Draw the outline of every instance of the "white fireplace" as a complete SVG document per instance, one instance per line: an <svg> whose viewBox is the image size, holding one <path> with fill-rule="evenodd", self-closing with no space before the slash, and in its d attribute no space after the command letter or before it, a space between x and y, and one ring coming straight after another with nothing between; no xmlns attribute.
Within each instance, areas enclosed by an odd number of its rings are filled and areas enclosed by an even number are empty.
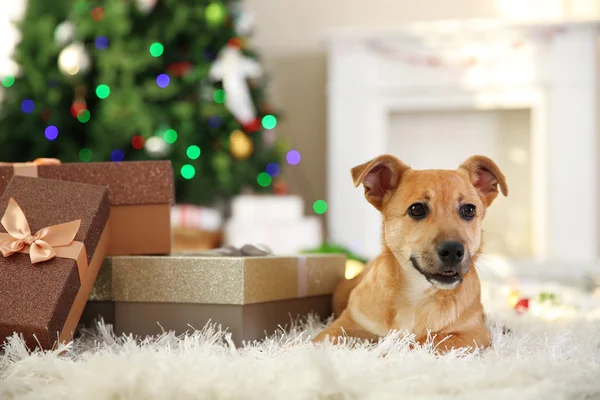
<svg viewBox="0 0 600 400"><path fill-rule="evenodd" d="M580 271L597 261L600 247L599 142L598 117L599 69L597 43L599 22L529 24L486 21L450 21L416 24L392 31L339 30L329 33L328 136L328 239L370 257L380 251L381 220L377 212L363 199L362 190L353 188L349 169L382 153L392 153L416 168L455 168L471 154L484 154L496 160L507 176L510 192L509 198L499 198L490 209L485 223L487 252L549 264L564 264L566 269Z"/></svg>

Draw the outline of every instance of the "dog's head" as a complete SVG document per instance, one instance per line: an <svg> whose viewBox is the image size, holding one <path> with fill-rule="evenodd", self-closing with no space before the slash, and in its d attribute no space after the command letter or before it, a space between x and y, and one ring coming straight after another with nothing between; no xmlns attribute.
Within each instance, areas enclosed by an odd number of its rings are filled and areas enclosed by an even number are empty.
<svg viewBox="0 0 600 400"><path fill-rule="evenodd" d="M506 197L508 190L504 175L493 161L483 156L473 156L465 161L455 170L413 170L394 156L383 155L371 161L355 167L351 171L355 186L363 185L366 199L382 213L384 225L384 242L403 268L416 270L439 289L452 289L462 282L462 277L469 269L473 258L478 254L481 244L481 226L486 210L498 195L498 187Z"/></svg>

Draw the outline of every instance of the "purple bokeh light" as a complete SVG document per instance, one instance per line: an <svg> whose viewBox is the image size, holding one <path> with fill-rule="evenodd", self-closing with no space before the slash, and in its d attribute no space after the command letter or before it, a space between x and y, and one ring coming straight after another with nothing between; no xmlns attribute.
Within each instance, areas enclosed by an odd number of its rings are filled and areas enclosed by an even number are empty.
<svg viewBox="0 0 600 400"><path fill-rule="evenodd" d="M301 159L301 157L300 153L296 150L291 150L287 153L286 158L287 162L291 165L295 165L299 163Z"/></svg>
<svg viewBox="0 0 600 400"><path fill-rule="evenodd" d="M45 127L45 136L48 140L52 141L56 139L58 136L58 129L56 126L52 125Z"/></svg>
<svg viewBox="0 0 600 400"><path fill-rule="evenodd" d="M34 104L33 100L28 99L24 99L21 106L23 112L27 113L28 114L34 111Z"/></svg>
<svg viewBox="0 0 600 400"><path fill-rule="evenodd" d="M109 42L108 38L104 36L98 36L95 41L95 45L99 50L103 50L104 49L108 46Z"/></svg>
<svg viewBox="0 0 600 400"><path fill-rule="evenodd" d="M119 162L123 161L124 157L124 153L123 151L119 149L116 149L111 152L111 160L115 162Z"/></svg>
<svg viewBox="0 0 600 400"><path fill-rule="evenodd" d="M266 167L266 172L272 177L276 177L280 172L280 166L275 163L269 163Z"/></svg>
<svg viewBox="0 0 600 400"><path fill-rule="evenodd" d="M170 83L170 77L166 74L160 74L157 78L156 80L157 84L160 88L164 88L168 86Z"/></svg>
<svg viewBox="0 0 600 400"><path fill-rule="evenodd" d="M209 117L208 122L209 126L213 129L216 129L220 127L222 122L222 121L221 117L217 115L214 115Z"/></svg>

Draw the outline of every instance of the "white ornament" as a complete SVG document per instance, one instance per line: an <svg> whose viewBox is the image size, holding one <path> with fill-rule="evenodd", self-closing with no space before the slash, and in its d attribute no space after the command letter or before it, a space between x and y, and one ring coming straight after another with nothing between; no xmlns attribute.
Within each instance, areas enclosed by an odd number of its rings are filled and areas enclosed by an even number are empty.
<svg viewBox="0 0 600 400"><path fill-rule="evenodd" d="M145 150L147 154L151 157L156 158L164 157L169 153L170 147L168 143L162 138L157 136L154 136L147 139L145 143Z"/></svg>
<svg viewBox="0 0 600 400"><path fill-rule="evenodd" d="M73 41L75 34L75 24L69 21L64 21L57 26L54 33L54 39L59 46L64 46L68 43Z"/></svg>
<svg viewBox="0 0 600 400"><path fill-rule="evenodd" d="M251 34L254 28L255 24L255 15L249 11L246 6L242 5L237 5L232 12L234 19L234 25L236 33L240 36L245 36Z"/></svg>
<svg viewBox="0 0 600 400"><path fill-rule="evenodd" d="M154 8L155 8L157 0L136 0L136 4L139 11L146 15L151 13Z"/></svg>
<svg viewBox="0 0 600 400"><path fill-rule="evenodd" d="M91 59L87 52L83 43L79 42L74 42L62 50L59 55L58 62L58 67L63 74L73 76L78 74L87 72L89 70L91 63Z"/></svg>
<svg viewBox="0 0 600 400"><path fill-rule="evenodd" d="M226 95L225 104L226 107L240 123L245 124L253 121L256 117L256 110L251 97L250 90L248 86L247 79L252 78L259 78L262 74L262 68L258 62L242 54L241 50L231 46L227 46L220 53L218 57L213 63L209 72L209 76L214 80L221 81Z"/></svg>

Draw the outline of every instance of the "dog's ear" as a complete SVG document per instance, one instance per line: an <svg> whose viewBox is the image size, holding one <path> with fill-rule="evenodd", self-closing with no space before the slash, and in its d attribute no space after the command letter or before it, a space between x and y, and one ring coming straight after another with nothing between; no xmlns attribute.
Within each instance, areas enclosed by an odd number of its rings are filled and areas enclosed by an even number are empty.
<svg viewBox="0 0 600 400"><path fill-rule="evenodd" d="M387 195L398 187L402 175L409 167L394 156L390 155L382 155L368 162L352 168L351 172L355 187L363 183L365 194L365 198L376 208L380 210Z"/></svg>
<svg viewBox="0 0 600 400"><path fill-rule="evenodd" d="M496 164L490 159L484 156L476 155L469 158L462 163L459 168L465 170L468 174L474 187L480 192L483 201L486 207L489 207L498 194L498 185L504 197L508 195L508 189L504 175Z"/></svg>

